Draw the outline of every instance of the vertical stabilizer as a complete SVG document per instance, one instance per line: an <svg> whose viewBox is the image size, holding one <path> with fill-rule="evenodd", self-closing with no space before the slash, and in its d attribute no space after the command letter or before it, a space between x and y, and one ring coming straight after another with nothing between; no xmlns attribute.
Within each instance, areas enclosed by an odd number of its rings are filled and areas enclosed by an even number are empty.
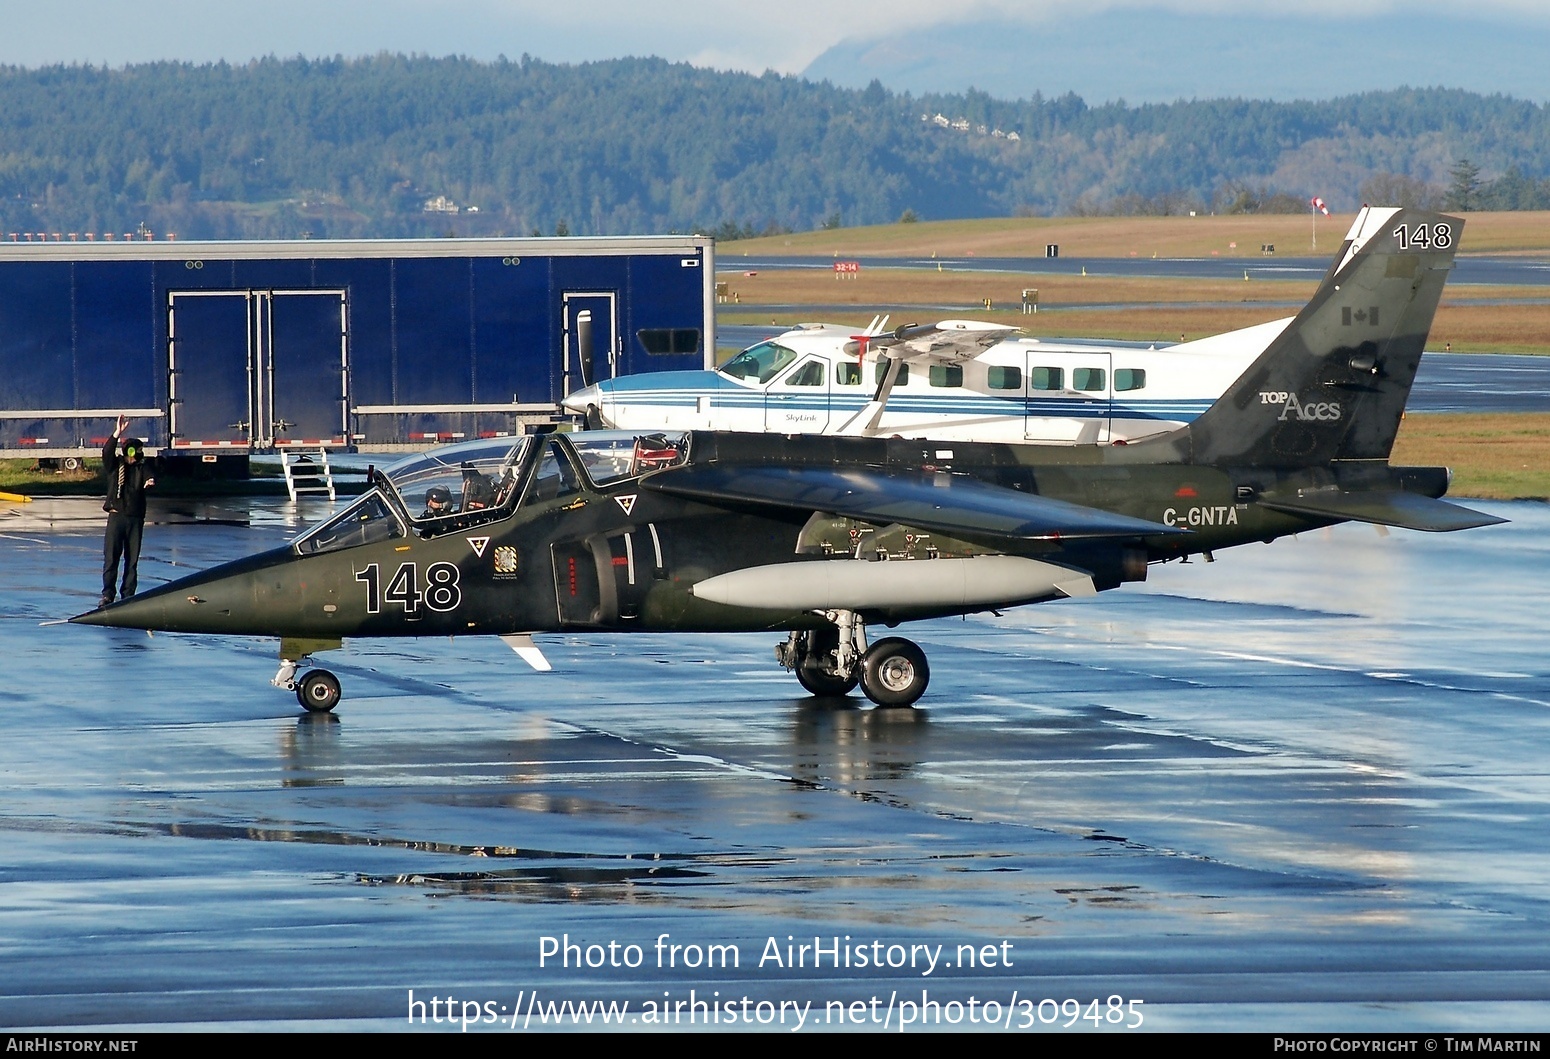
<svg viewBox="0 0 1550 1059"><path fill-rule="evenodd" d="M1415 209L1363 208L1313 299L1218 401L1187 429L1194 463L1291 468L1326 464L1335 460L1387 460L1463 227L1462 219Z"/></svg>

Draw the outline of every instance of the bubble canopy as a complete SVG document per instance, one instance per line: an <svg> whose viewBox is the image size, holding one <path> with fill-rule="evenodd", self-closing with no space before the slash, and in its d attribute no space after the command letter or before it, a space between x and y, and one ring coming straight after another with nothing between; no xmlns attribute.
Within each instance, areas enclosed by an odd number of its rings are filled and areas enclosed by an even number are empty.
<svg viewBox="0 0 1550 1059"><path fill-rule="evenodd" d="M296 539L294 546L300 554L311 554L410 535L431 537L506 518L526 494L528 503L540 503L575 489L574 472L579 470L595 488L683 463L688 455L688 435L682 432L595 431L537 437L482 439L416 453L375 474L375 487L340 513ZM537 463L537 474L527 473Z"/></svg>

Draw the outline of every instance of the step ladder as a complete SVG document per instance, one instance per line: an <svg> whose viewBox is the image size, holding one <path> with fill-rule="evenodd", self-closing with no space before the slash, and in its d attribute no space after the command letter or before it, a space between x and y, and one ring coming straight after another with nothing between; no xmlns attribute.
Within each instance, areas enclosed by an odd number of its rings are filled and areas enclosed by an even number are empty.
<svg viewBox="0 0 1550 1059"><path fill-rule="evenodd" d="M315 451L305 451L281 450L282 467L288 492L292 503L300 496L326 496L331 502L337 498L326 449L321 448Z"/></svg>

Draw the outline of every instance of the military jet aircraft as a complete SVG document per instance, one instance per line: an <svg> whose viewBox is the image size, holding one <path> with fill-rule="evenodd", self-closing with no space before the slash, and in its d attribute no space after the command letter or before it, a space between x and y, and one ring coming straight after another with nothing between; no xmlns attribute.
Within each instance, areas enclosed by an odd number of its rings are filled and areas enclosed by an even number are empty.
<svg viewBox="0 0 1550 1059"><path fill-rule="evenodd" d="M1084 596L1144 579L1149 565L1350 520L1422 530L1454 530L1504 521L1439 500L1449 484L1447 468L1396 468L1387 461L1463 225L1457 218L1411 209L1365 209L1310 303L1205 413L1184 428L1138 443L1098 445L984 444L911 439L686 432L587 432L470 443L417 455L373 477L373 488L340 513L279 549L232 562L72 619L83 624L280 638L279 686L291 688L308 710L329 711L341 698L338 679L318 667L296 676L311 655L358 636L499 635L537 668L548 668L531 634L554 631L782 631L775 658L815 695L843 695L858 685L878 706L908 706L927 690L929 663L918 645L894 635L869 642L867 627Z"/></svg>

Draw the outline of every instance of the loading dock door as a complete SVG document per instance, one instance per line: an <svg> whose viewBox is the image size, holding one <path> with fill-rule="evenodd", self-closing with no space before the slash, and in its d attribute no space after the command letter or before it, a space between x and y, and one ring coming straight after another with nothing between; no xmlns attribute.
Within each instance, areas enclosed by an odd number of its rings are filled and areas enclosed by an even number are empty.
<svg viewBox="0 0 1550 1059"><path fill-rule="evenodd" d="M249 292L243 291L175 292L169 293L169 440L172 447L248 447L252 436L252 327Z"/></svg>
<svg viewBox="0 0 1550 1059"><path fill-rule="evenodd" d="M620 368L620 354L616 295L612 292L566 292L563 296L564 335L563 342L565 361L563 376L563 391L565 395L592 383L614 378ZM578 327L578 319L582 313L590 313L592 341L590 349L580 349L579 334L585 331Z"/></svg>
<svg viewBox="0 0 1550 1059"><path fill-rule="evenodd" d="M239 290L169 292L169 428L173 448L230 447L265 449L293 445L338 445L347 442L347 334L344 290L300 291Z"/></svg>
<svg viewBox="0 0 1550 1059"><path fill-rule="evenodd" d="M267 429L258 443L266 447L341 445L347 442L347 357L345 296L343 291L275 291L257 293L257 309L267 316L258 332L264 340L261 350L266 366L260 423Z"/></svg>

